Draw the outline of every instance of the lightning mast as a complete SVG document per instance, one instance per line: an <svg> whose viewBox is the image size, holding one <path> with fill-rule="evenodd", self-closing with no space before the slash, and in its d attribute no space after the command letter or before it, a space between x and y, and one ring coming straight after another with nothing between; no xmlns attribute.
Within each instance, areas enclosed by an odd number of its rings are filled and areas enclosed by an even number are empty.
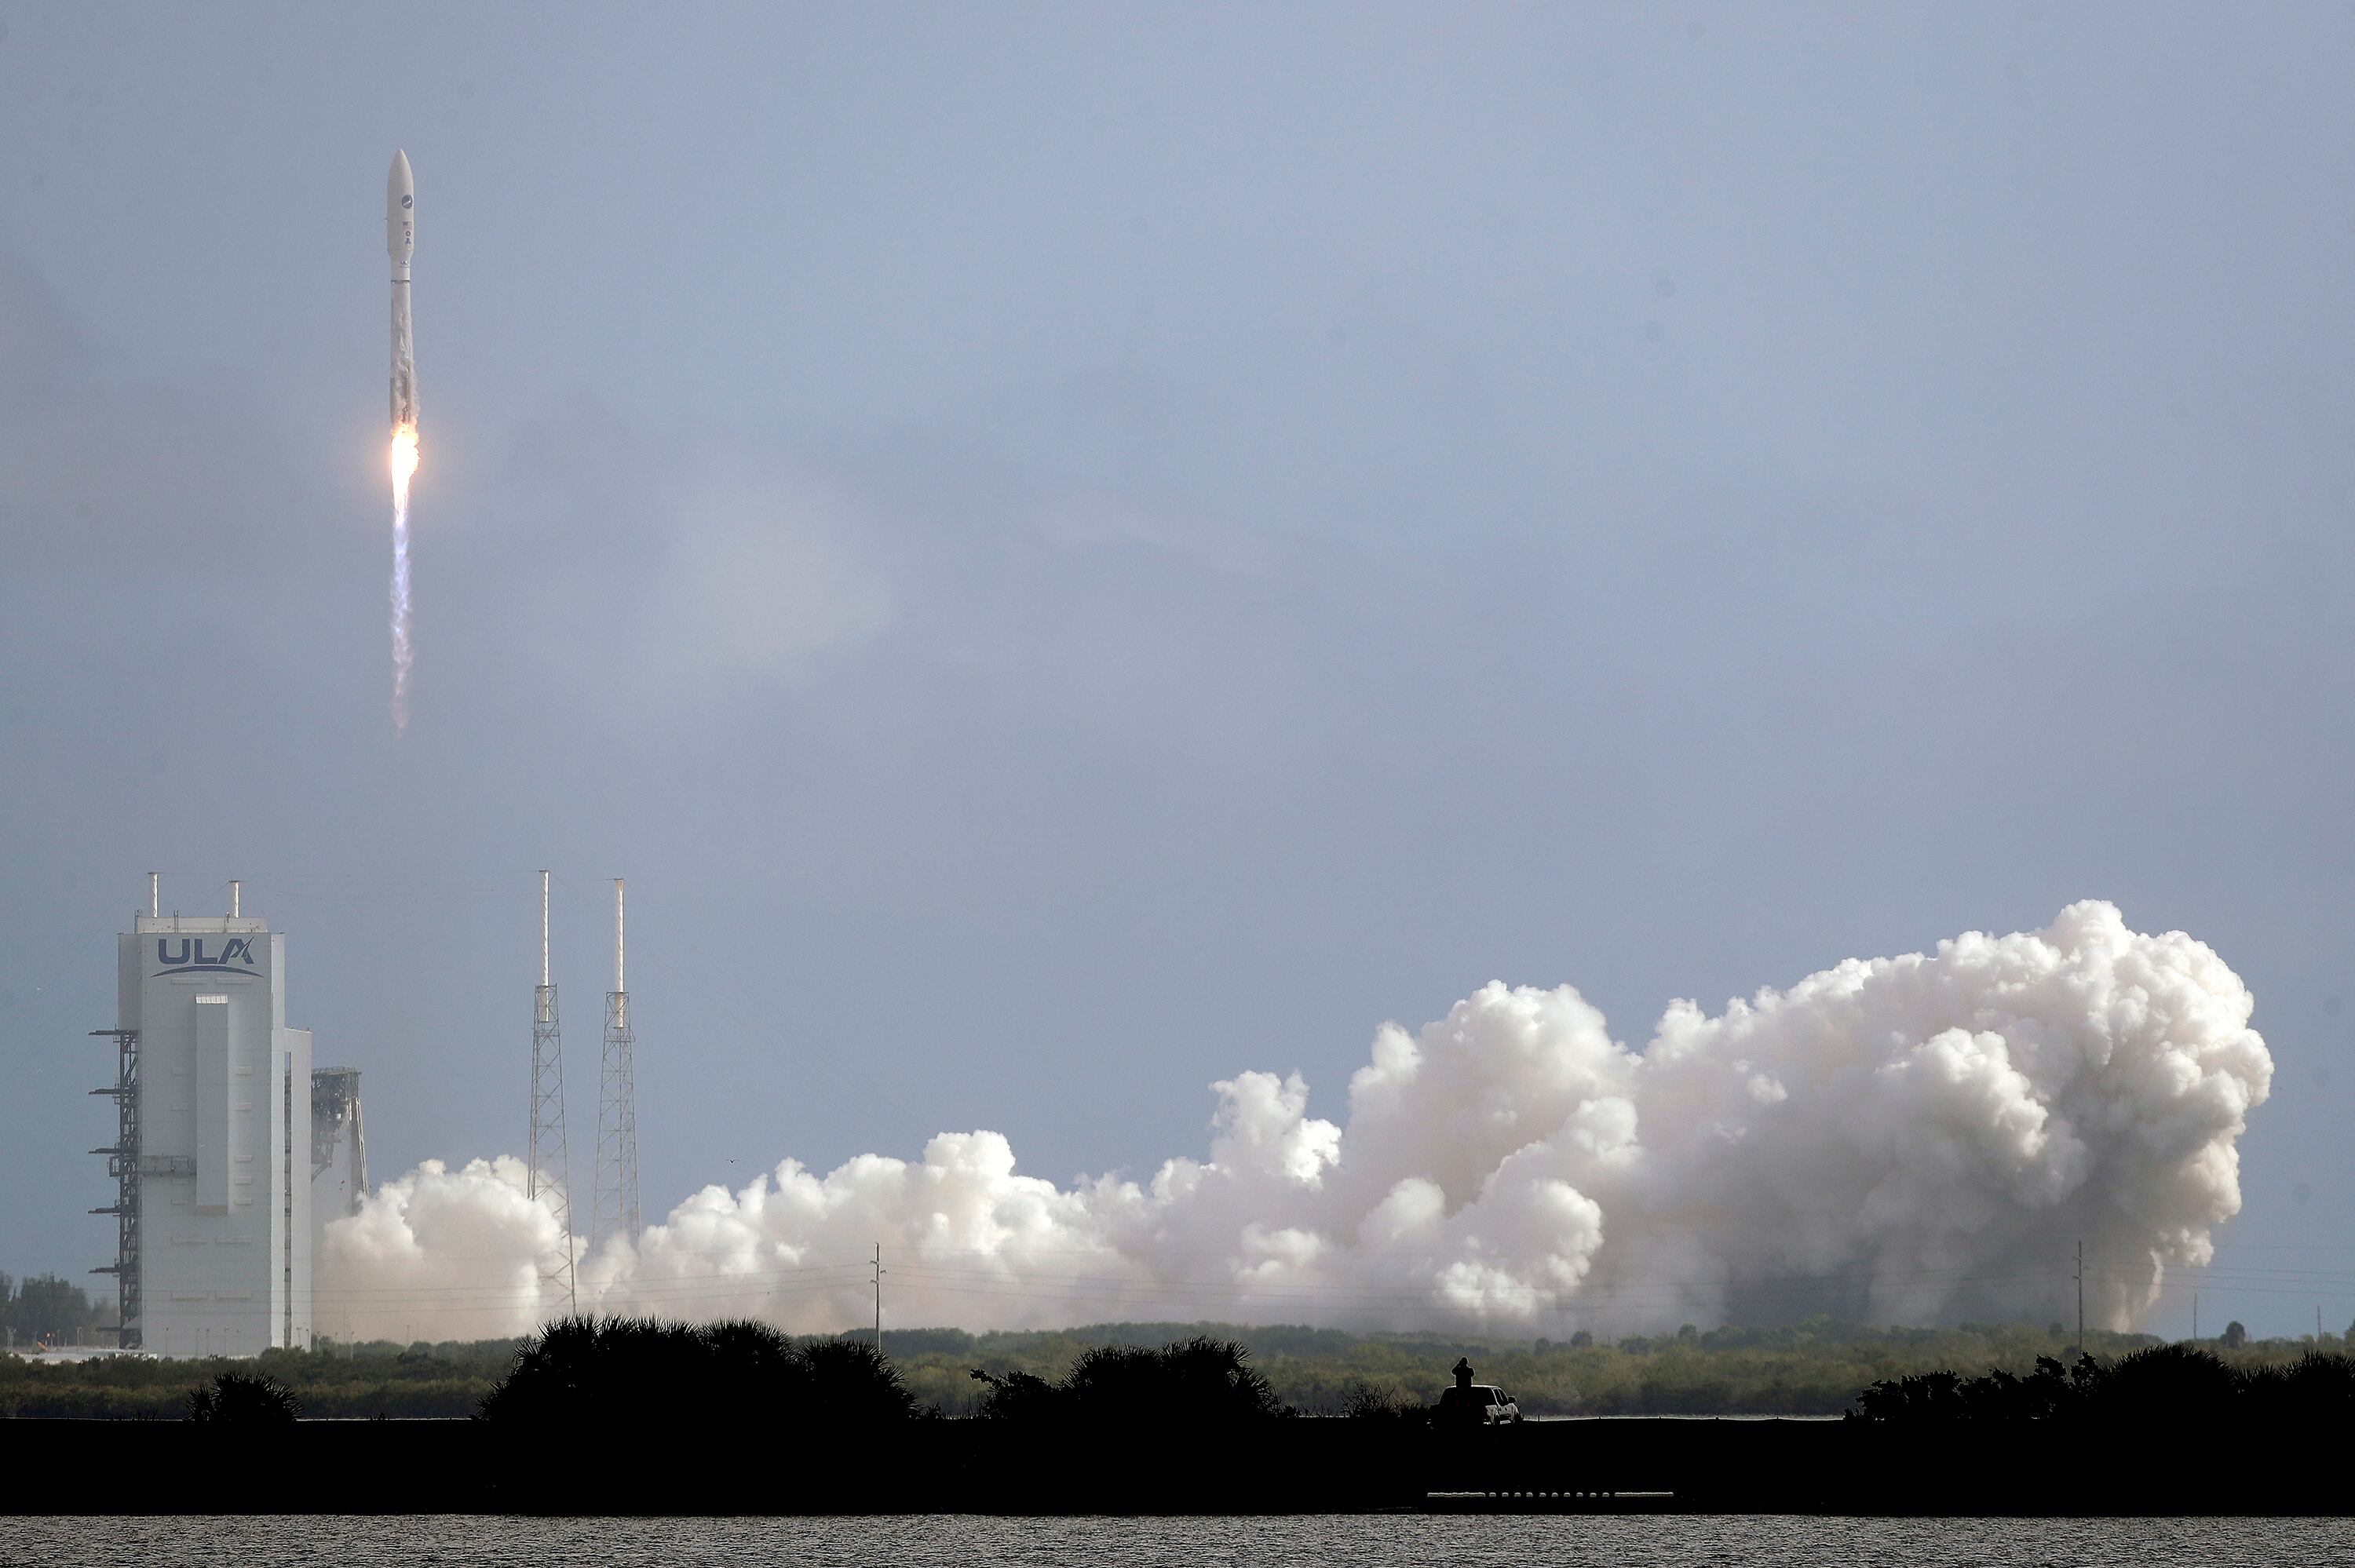
<svg viewBox="0 0 2355 1568"><path fill-rule="evenodd" d="M549 872L541 870L540 965L532 1035L532 1079L527 1195L547 1204L559 1225L563 1240L538 1261L542 1301L554 1290L562 1292L568 1315L578 1311L569 1208L569 1175L557 992L550 980L549 932Z"/></svg>
<svg viewBox="0 0 2355 1568"><path fill-rule="evenodd" d="M614 989L608 994L601 1077L596 1185L592 1202L591 1245L615 1229L634 1242L640 1230L639 1184L634 1137L634 1042L623 965L623 880L614 878Z"/></svg>

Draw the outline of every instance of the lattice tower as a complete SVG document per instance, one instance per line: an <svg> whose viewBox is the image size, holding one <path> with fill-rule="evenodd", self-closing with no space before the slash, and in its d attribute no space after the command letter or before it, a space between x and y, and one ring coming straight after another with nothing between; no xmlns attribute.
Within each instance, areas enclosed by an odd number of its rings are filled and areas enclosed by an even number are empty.
<svg viewBox="0 0 2355 1568"><path fill-rule="evenodd" d="M116 1203L90 1213L112 1215L119 1221L117 1262L90 1271L116 1276L118 1298L118 1346L124 1351L143 1348L141 1234L140 1220L142 1159L139 1033L135 1029L91 1031L94 1037L112 1037L118 1048L118 1076L115 1085L90 1092L115 1098L118 1114L117 1143L91 1152L107 1155L109 1173L118 1182Z"/></svg>
<svg viewBox="0 0 2355 1568"><path fill-rule="evenodd" d="M634 1130L634 1037L623 965L623 881L614 879L614 987L608 994L601 1074L597 1175L592 1204L591 1245L601 1241L616 1229L634 1243L640 1229L640 1200Z"/></svg>
<svg viewBox="0 0 2355 1568"><path fill-rule="evenodd" d="M532 1036L532 1085L527 1187L530 1197L547 1204L557 1223L562 1240L538 1258L538 1276L542 1303L560 1293L568 1315L578 1311L569 1204L569 1169L557 991L550 980L549 948L549 871L541 871L541 953Z"/></svg>

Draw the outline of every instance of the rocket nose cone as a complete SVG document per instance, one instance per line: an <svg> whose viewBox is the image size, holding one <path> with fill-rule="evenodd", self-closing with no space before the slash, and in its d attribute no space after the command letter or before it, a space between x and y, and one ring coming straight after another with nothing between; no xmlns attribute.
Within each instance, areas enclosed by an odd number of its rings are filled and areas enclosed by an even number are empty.
<svg viewBox="0 0 2355 1568"><path fill-rule="evenodd" d="M388 186L387 231L389 254L397 265L405 267L413 244L413 185L410 168L404 153L398 151L389 169Z"/></svg>

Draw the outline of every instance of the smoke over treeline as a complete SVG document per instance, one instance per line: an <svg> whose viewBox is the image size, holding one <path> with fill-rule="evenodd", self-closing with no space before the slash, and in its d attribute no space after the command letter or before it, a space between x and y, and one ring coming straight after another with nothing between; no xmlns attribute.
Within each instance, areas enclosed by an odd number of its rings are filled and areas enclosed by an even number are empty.
<svg viewBox="0 0 2355 1568"><path fill-rule="evenodd" d="M635 1238L614 1238L580 1266L581 1307L698 1319L751 1315L800 1332L843 1328L870 1312L869 1247L884 1246L892 1321L1006 1329L1128 1319L1617 1333L1682 1322L1767 1322L1817 1313L1884 1323L2058 1317L2076 1289L2063 1260L2085 1243L2089 1319L2123 1329L2154 1300L2168 1265L2208 1262L2213 1228L2239 1210L2236 1143L2273 1071L2244 984L2210 948L2184 934L2137 935L2111 904L2085 901L2038 933L1960 936L1930 953L1848 962L1709 1015L1689 1001L1671 1003L1641 1053L1620 1044L1578 991L1487 985L1418 1032L1383 1025L1336 1122L1310 1116L1305 1082L1250 1070L1219 1084L1208 1158L1172 1158L1146 1182L1103 1177L1064 1187L1020 1173L1007 1139L989 1131L939 1134L915 1161L866 1154L822 1175L789 1160L739 1191L707 1186ZM540 1297L536 1259L560 1241L552 1218L524 1195L521 1162L506 1158L412 1170L330 1227L319 1270L318 1326L326 1333L454 1338L518 1333L564 1305Z"/></svg>

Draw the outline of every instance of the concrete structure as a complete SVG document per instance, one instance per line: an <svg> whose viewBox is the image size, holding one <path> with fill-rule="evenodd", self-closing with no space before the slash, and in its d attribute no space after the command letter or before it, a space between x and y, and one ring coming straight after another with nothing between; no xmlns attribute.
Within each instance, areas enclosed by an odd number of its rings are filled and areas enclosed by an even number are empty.
<svg viewBox="0 0 2355 1568"><path fill-rule="evenodd" d="M124 1323L123 1343L160 1356L249 1355L272 1346L307 1346L312 1336L312 1075L310 1033L284 1024L284 937L235 913L226 916L141 916L119 942L119 1025L126 1057L123 1084L112 1091L127 1107L123 1143L108 1153L125 1177L123 1197L134 1223L124 1224L123 1298L137 1309Z"/></svg>

